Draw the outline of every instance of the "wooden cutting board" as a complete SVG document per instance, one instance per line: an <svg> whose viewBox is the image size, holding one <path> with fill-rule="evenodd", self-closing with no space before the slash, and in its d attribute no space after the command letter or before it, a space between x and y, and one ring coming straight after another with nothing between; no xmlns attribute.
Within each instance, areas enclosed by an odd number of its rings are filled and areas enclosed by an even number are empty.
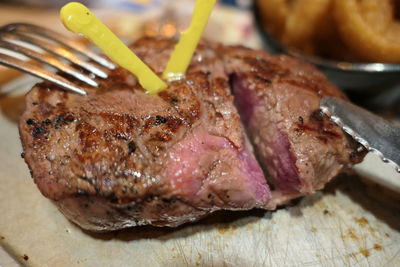
<svg viewBox="0 0 400 267"><path fill-rule="evenodd" d="M186 225L176 229L144 227L139 227L109 234L93 234L85 232L67 220L63 216L52 203L41 195L30 177L27 167L20 156L21 148L16 122L23 107L23 96L12 88L7 88L15 93L0 97L0 243L7 252L23 265L34 266L322 266L400 266L400 210L385 203L383 198L386 194L374 187L367 186L355 177L342 177L329 185L327 189L314 195L303 198L297 205L273 212L257 210L246 212L219 212L197 223ZM23 82L13 84L15 88L24 87Z"/></svg>

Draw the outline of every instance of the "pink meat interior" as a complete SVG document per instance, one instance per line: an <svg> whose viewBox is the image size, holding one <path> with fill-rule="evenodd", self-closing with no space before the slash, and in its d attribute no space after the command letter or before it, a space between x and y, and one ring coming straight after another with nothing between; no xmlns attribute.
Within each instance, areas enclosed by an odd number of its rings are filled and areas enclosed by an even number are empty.
<svg viewBox="0 0 400 267"><path fill-rule="evenodd" d="M219 205L226 206L236 206L242 208L263 205L270 197L270 192L261 168L246 143L242 152L234 147L229 140L223 137L215 136L209 134L201 128L197 128L174 147L169 156L167 175L173 187L178 193L195 202L200 202L211 194L223 202Z"/></svg>

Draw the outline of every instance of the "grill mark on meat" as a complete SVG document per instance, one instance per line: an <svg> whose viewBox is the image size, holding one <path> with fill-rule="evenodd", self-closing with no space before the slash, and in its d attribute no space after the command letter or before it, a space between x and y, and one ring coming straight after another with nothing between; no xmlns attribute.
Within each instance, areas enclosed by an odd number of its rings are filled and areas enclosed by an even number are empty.
<svg viewBox="0 0 400 267"><path fill-rule="evenodd" d="M311 134L316 134L316 138L326 145L330 140L343 138L343 134L339 128L334 124L323 114L321 110L318 109L311 113L308 123L305 123L303 118L300 116L299 118L300 122L297 121L295 131L302 133L306 133L308 132Z"/></svg>
<svg viewBox="0 0 400 267"><path fill-rule="evenodd" d="M309 131L318 133L325 136L327 138L342 138L343 136L336 132L328 130L325 125L311 125L313 124L307 125L303 123L297 123L297 128L294 129L297 131L304 132Z"/></svg>

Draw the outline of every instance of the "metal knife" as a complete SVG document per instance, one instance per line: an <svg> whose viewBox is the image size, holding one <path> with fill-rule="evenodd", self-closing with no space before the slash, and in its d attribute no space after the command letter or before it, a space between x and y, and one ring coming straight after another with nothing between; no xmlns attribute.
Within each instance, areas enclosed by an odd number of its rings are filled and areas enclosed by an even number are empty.
<svg viewBox="0 0 400 267"><path fill-rule="evenodd" d="M356 141L365 147L369 151L379 156L383 162L387 163L393 166L398 173L400 173L400 128L378 116L362 108L343 100L332 97L325 97L321 99L320 107L322 112L326 114L332 121L338 125Z"/></svg>

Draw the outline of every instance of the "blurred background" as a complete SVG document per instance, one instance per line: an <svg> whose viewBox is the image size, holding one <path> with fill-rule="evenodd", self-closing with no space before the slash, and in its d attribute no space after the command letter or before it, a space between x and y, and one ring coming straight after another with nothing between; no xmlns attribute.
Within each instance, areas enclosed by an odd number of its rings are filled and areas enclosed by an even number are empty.
<svg viewBox="0 0 400 267"><path fill-rule="evenodd" d="M79 1L89 6L94 13L123 40L128 43L143 35L162 35L168 37L178 36L180 31L184 30L188 25L191 18L192 11L195 1L191 0L85 0ZM262 44L260 39L256 32L250 8L252 1L246 0L228 0L220 1L214 10L204 34L204 38L229 44L242 44L254 48L260 48ZM69 1L61 0L0 0L0 25L17 22L27 22L47 27L75 38L79 38L74 34L68 32L63 26L59 18L59 11L62 6ZM0 85L4 84L19 74L15 71L0 66Z"/></svg>
<svg viewBox="0 0 400 267"><path fill-rule="evenodd" d="M81 0L81 2L91 7L94 13L102 20L119 36L128 43L143 35L162 35L168 37L175 37L188 26L195 0ZM263 30L265 18L256 15L258 7L253 7L256 2L275 4L274 8L278 8L278 3L286 1L268 0L253 1L249 0L220 0L213 12L205 32L204 38L226 44L244 45L251 48L272 50L270 43L266 42ZM58 17L58 10L69 1L61 0L0 0L0 25L15 22L30 22L48 27L66 34L70 34L62 25ZM395 82L363 87L353 91L351 86L343 86L339 82L339 87L345 90L354 102L370 109L388 118L395 120L400 120L400 88L399 84L400 78L395 77ZM13 77L14 71L7 70L0 66L0 82L4 82ZM302 1L293 1L292 11L296 9L296 4ZM312 15L302 14L304 18ZM326 0L318 2L327 2L335 0ZM305 27L306 21L300 17L304 21L303 30ZM72 33L70 38L76 38ZM360 81L365 79L355 77ZM315 10L309 6L308 10ZM372 77L371 82L377 80Z"/></svg>
<svg viewBox="0 0 400 267"><path fill-rule="evenodd" d="M195 0L84 0L78 1L87 5L110 27L120 36L128 41L133 40L143 34L160 34L169 37L179 34L179 31L185 28L190 20L192 10ZM255 34L253 24L250 8L252 1L248 0L222 0L213 12L205 34L205 38L229 43L245 43L249 46L254 47L260 47L260 43ZM21 21L35 23L61 31L66 32L62 26L58 18L58 11L63 5L70 1L60 0L49 1L41 0L0 0L0 23L5 24L10 22Z"/></svg>

